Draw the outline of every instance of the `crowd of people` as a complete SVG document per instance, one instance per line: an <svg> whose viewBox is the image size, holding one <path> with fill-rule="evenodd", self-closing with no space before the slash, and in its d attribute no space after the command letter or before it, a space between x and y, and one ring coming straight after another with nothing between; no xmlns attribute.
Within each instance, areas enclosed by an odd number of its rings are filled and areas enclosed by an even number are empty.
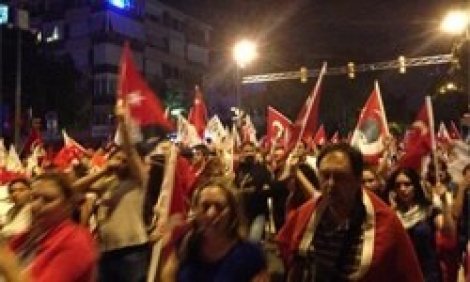
<svg viewBox="0 0 470 282"><path fill-rule="evenodd" d="M292 148L276 145L264 149L252 142L244 142L236 149L231 167L212 145L200 144L190 148L161 137L147 153L139 152L131 142L125 109L121 105L115 110L123 143L100 149L106 161L97 167L91 165L90 156L85 154L64 170L49 164L29 176L13 179L7 187L12 206L1 225L0 276L6 281L351 281L457 281L460 268L468 271L466 257L468 240L470 196L470 163L461 170L461 179L454 181L448 171L445 151L435 155L419 169L401 166L386 154L376 166L366 164L360 151L343 142L314 147L300 141ZM387 150L397 152L399 140L387 143ZM273 267L273 257L278 258L281 266ZM154 278L149 278L151 268L155 269ZM275 246L274 253L268 246Z"/></svg>

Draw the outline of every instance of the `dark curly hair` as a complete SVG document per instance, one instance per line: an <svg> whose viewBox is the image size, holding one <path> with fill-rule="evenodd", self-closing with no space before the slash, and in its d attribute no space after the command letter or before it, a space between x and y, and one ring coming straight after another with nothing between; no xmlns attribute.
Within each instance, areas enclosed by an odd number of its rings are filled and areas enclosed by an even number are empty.
<svg viewBox="0 0 470 282"><path fill-rule="evenodd" d="M397 177L401 174L403 174L409 178L413 186L414 190L414 201L418 204L424 206L428 206L432 204L424 192L424 189L421 183L421 178L418 173L414 169L410 168L399 168L392 173L389 177L386 182L386 190L387 194L388 194L395 189L395 185Z"/></svg>

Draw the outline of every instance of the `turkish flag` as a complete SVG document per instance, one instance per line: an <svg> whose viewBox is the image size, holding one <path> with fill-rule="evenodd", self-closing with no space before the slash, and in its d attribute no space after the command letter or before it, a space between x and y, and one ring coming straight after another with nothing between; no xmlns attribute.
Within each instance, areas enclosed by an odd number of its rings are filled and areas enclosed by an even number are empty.
<svg viewBox="0 0 470 282"><path fill-rule="evenodd" d="M323 78L326 73L327 65L328 64L324 63L321 69L316 83L312 91L298 115L294 125L297 127L298 134L297 138L297 142L303 140L309 144L313 138L313 135L318 125L318 118L320 99L320 94L321 86Z"/></svg>
<svg viewBox="0 0 470 282"><path fill-rule="evenodd" d="M56 155L53 160L53 164L61 170L65 170L71 166L74 160L79 160L82 156L86 154L86 150L76 141L70 137L68 135L64 129L63 133L64 145L61 149Z"/></svg>
<svg viewBox="0 0 470 282"><path fill-rule="evenodd" d="M335 132L331 138L330 141L330 143L334 144L339 143L340 139L340 137L338 131L335 131Z"/></svg>
<svg viewBox="0 0 470 282"><path fill-rule="evenodd" d="M173 125L165 116L164 110L160 101L155 93L150 88L146 82L139 73L132 59L131 51L128 43L126 42L123 49L120 65L120 73L118 83L118 98L124 100L128 107L132 119L136 121L139 126L153 125L157 125L167 130L173 130Z"/></svg>
<svg viewBox="0 0 470 282"><path fill-rule="evenodd" d="M268 105L267 114L267 132L266 139L270 146L282 145L286 149L290 147L293 135L293 125L291 121L281 113L272 107Z"/></svg>
<svg viewBox="0 0 470 282"><path fill-rule="evenodd" d="M420 109L416 118L410 129L407 131L404 142L404 153L399 162L399 166L411 168L418 170L421 168L422 160L423 157L432 151L431 129L431 118L433 117L430 99L427 99Z"/></svg>
<svg viewBox="0 0 470 282"><path fill-rule="evenodd" d="M207 119L207 110L206 106L204 102L202 93L199 87L197 85L195 88L195 96L194 98L192 107L190 109L188 117L188 121L195 126L198 136L202 138L204 134L204 131L206 127Z"/></svg>
<svg viewBox="0 0 470 282"><path fill-rule="evenodd" d="M321 146L325 144L326 142L326 134L323 123L321 124L315 135L313 139L313 143L316 145L320 145Z"/></svg>
<svg viewBox="0 0 470 282"><path fill-rule="evenodd" d="M451 121L449 133L451 139L456 140L462 140L462 136L459 130L454 122L455 121Z"/></svg>
<svg viewBox="0 0 470 282"><path fill-rule="evenodd" d="M451 140L450 134L449 133L444 123L445 122L440 122L437 134L436 139L439 143L449 144Z"/></svg>
<svg viewBox="0 0 470 282"><path fill-rule="evenodd" d="M385 111L383 106L378 82L376 80L373 90L361 111L359 118L351 139L350 144L360 150L363 154L365 161L372 164L378 164L379 159L383 152L384 148L384 140L389 133L389 131Z"/></svg>

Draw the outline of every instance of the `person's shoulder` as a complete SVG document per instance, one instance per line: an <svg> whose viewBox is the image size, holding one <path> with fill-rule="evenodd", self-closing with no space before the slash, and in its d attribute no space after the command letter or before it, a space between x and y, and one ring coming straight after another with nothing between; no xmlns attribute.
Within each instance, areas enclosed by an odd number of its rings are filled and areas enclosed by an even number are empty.
<svg viewBox="0 0 470 282"><path fill-rule="evenodd" d="M67 237L66 239L67 245L81 248L94 249L95 245L94 240L91 234L88 229L70 221L65 223L63 227L63 231Z"/></svg>
<svg viewBox="0 0 470 282"><path fill-rule="evenodd" d="M232 260L247 263L253 266L256 265L263 266L266 264L266 260L263 249L259 243L257 243L245 240L240 240L234 247L232 254Z"/></svg>
<svg viewBox="0 0 470 282"><path fill-rule="evenodd" d="M252 255L261 254L263 253L262 249L260 245L254 242L249 241L245 240L240 240L235 246L235 250L241 253L249 254Z"/></svg>

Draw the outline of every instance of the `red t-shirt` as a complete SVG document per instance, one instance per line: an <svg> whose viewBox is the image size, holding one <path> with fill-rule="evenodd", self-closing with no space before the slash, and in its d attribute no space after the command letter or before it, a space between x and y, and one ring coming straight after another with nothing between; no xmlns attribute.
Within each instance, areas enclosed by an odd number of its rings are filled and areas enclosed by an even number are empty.
<svg viewBox="0 0 470 282"><path fill-rule="evenodd" d="M75 224L69 220L65 220L52 230L42 239L34 257L27 268L32 281L44 282L48 282L52 281L57 282L69 282L71 281L78 282L96 281L96 265L98 254L93 240L88 230ZM10 243L10 247L16 254L20 250L28 235L27 232L12 239Z"/></svg>

